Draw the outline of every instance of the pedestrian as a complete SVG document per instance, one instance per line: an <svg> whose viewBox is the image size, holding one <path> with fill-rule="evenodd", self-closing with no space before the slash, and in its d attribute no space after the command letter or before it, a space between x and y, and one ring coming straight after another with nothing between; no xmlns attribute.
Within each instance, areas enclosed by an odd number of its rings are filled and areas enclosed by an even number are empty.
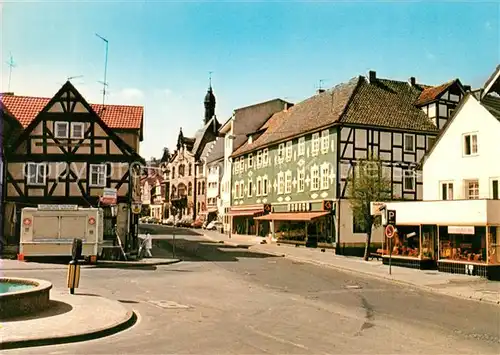
<svg viewBox="0 0 500 355"><path fill-rule="evenodd" d="M147 232L145 240L146 254L146 256L152 258L152 252L151 254L152 246L152 238L149 232Z"/></svg>

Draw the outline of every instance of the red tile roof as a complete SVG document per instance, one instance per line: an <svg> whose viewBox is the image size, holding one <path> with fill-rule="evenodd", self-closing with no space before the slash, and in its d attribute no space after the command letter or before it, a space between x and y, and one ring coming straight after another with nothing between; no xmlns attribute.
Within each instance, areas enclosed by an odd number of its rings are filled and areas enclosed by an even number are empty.
<svg viewBox="0 0 500 355"><path fill-rule="evenodd" d="M416 103L416 105L422 105L436 99L444 92L453 84L456 82L456 79L443 84L438 86L425 88L421 93Z"/></svg>
<svg viewBox="0 0 500 355"><path fill-rule="evenodd" d="M104 105L104 112L102 104L90 104L93 109L101 118L108 127L115 129L141 129L143 117L143 106L111 105ZM2 103L18 120L22 125L25 128L33 121L38 114L48 103L52 99L43 97L35 97L11 95L2 94L0 98Z"/></svg>

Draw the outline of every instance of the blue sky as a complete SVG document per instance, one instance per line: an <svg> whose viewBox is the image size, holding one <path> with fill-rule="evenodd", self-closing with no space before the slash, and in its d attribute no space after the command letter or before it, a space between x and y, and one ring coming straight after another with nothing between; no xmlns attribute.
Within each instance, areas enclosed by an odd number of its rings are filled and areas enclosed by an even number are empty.
<svg viewBox="0 0 500 355"><path fill-rule="evenodd" d="M140 152L145 158L160 156L164 145L173 149L180 126L187 135L192 135L201 126L204 112L203 100L208 84L208 72L213 71L213 86L217 101L216 113L220 121L225 122L236 108L279 97L296 103L314 94L321 78L327 88L374 69L380 77L405 80L414 75L422 83L436 85L457 77L474 87L481 86L500 61L499 2L327 2L244 2L204 1L192 2L144 1L71 2L67 1L25 2L17 0L1 4L2 91L7 91L8 67L5 63L12 52L16 66L13 70L10 90L20 95L52 96L69 76L84 76L71 80L90 102L100 102L104 67L104 43L95 36L96 32L109 39L108 79L109 87L108 103L145 105L145 139Z"/></svg>

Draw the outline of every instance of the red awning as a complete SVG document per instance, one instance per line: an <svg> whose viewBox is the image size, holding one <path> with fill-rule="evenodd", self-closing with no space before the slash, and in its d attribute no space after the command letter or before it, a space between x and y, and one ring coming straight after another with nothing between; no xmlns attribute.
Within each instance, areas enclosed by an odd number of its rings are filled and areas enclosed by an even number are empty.
<svg viewBox="0 0 500 355"><path fill-rule="evenodd" d="M330 212L286 212L282 213L272 213L254 218L257 220L270 220L291 221L310 221L317 218L330 214Z"/></svg>
<svg viewBox="0 0 500 355"><path fill-rule="evenodd" d="M232 216L253 216L257 214L265 212L264 211L264 206L262 205L254 205L250 206L244 206L232 207L227 215Z"/></svg>

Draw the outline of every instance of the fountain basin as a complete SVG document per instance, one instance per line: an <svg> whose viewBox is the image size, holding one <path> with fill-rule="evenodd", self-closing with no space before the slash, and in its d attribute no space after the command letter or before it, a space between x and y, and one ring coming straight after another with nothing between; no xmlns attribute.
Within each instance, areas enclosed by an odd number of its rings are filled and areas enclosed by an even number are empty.
<svg viewBox="0 0 500 355"><path fill-rule="evenodd" d="M49 282L44 280L6 277L0 277L0 319L4 319L32 314L47 309L50 305L50 291L53 285Z"/></svg>

